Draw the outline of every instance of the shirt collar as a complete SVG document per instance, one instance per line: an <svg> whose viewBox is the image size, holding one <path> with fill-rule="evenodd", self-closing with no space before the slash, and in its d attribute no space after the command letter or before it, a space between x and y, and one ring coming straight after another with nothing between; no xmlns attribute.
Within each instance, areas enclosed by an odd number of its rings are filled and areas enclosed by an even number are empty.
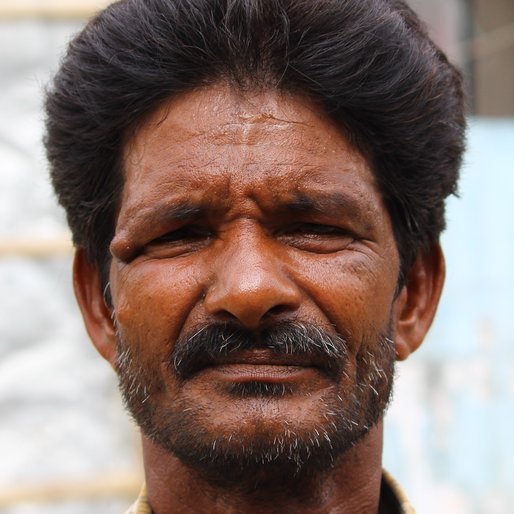
<svg viewBox="0 0 514 514"><path fill-rule="evenodd" d="M385 470L383 470L382 475L381 495L380 502L381 513L384 506L384 512L388 512L402 514L415 514L415 510L402 489L395 479Z"/></svg>
<svg viewBox="0 0 514 514"><path fill-rule="evenodd" d="M145 485L143 485L139 494L138 498L134 504L124 513L126 514L152 514L152 510L149 504Z"/></svg>

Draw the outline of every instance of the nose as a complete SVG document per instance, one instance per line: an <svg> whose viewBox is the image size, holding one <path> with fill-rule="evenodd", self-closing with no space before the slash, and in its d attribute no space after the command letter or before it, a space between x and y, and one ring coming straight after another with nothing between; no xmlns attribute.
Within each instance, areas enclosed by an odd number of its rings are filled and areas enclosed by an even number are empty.
<svg viewBox="0 0 514 514"><path fill-rule="evenodd" d="M214 280L205 297L205 307L209 314L224 320L236 320L244 326L251 329L255 329L265 320L275 317L279 318L289 316L299 309L301 298L301 292L298 287L285 272L285 265L283 261L270 246L253 238L242 238L246 241L240 241L225 252L220 253L217 260Z"/></svg>

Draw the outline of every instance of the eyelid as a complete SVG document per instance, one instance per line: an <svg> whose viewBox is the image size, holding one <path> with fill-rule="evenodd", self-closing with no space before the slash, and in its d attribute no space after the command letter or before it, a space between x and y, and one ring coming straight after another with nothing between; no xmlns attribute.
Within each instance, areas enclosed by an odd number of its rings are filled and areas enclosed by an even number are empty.
<svg viewBox="0 0 514 514"><path fill-rule="evenodd" d="M345 250L360 238L354 232L341 226L333 225L328 223L312 222L298 222L283 229L277 234L278 238L285 244L294 248L311 253L318 254L330 254Z"/></svg>
<svg viewBox="0 0 514 514"><path fill-rule="evenodd" d="M208 228L197 225L191 224L193 225L185 225L169 231L153 239L149 244L160 242L164 242L168 239L173 239L174 236L177 241L184 239L190 239L206 237L212 235L212 231Z"/></svg>
<svg viewBox="0 0 514 514"><path fill-rule="evenodd" d="M313 229L320 230L321 232L325 231L344 232L347 231L341 227L336 226L328 224L320 223L306 222L308 223L302 223L298 226L301 228L305 227L309 229Z"/></svg>
<svg viewBox="0 0 514 514"><path fill-rule="evenodd" d="M357 238L357 236L352 230L342 226L334 225L329 223L315 222L299 222L282 231L285 234L292 232L307 232L311 231L320 235L345 235Z"/></svg>

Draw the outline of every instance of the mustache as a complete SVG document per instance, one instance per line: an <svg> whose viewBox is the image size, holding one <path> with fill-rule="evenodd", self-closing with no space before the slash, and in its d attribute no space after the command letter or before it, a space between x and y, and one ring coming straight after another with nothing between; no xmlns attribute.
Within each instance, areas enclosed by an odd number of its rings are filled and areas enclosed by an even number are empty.
<svg viewBox="0 0 514 514"><path fill-rule="evenodd" d="M287 321L257 330L250 330L234 322L208 324L198 327L194 331L179 338L174 345L170 358L170 364L179 379L186 380L206 367L221 362L229 356L247 350L266 350L277 356L286 356L292 360L299 359L319 368L333 378L340 378L348 351L347 339L342 334L330 333L324 329L312 324L293 321Z"/></svg>

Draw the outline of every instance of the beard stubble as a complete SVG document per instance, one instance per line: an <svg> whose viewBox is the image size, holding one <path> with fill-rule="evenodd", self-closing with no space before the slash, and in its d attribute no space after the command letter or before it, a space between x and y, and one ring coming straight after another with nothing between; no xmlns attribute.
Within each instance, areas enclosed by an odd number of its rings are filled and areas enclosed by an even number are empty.
<svg viewBox="0 0 514 514"><path fill-rule="evenodd" d="M256 334L233 324L208 325L198 328L170 345L167 372L173 376L179 388L170 395L159 365L142 356L139 349L145 346L132 344L118 333L117 369L120 388L125 406L146 437L177 458L195 473L213 485L247 492L266 489L295 490L295 495L305 489L305 483L309 478L330 470L341 456L361 440L382 418L391 397L394 372L395 352L389 332L371 335L361 342L356 357L350 359L348 335L332 334L316 326L295 322L277 324L267 331ZM331 384L320 396L312 419L299 421L285 417L271 420L264 415L245 428L237 423L221 427L215 423L217 413L203 404L199 404L181 393L181 389L204 368L221 356L252 348L267 348L278 354L309 355L323 365L324 371ZM271 401L280 411L280 403L297 393L286 384L247 382L228 387L223 391L228 401L246 401L260 402L269 406Z"/></svg>

